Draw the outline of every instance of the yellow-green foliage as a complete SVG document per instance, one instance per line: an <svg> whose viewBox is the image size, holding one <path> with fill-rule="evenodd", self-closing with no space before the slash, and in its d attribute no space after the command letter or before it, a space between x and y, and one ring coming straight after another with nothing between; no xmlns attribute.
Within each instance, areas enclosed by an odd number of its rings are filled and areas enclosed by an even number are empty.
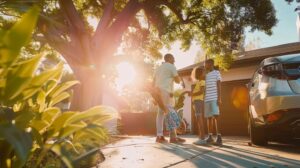
<svg viewBox="0 0 300 168"><path fill-rule="evenodd" d="M93 149L97 148L101 142L106 141L108 137L106 130L102 125L104 121L110 118L108 113L115 110L110 108L101 106L92 108L82 112L73 111L63 112L54 105L70 97L68 90L79 82L75 81L70 81L63 83L59 83L63 68L63 64L59 64L52 69L38 73L37 68L41 60L42 56L38 55L24 61L20 60L20 54L21 48L29 42L37 21L39 12L39 8L34 6L10 29L6 31L0 29L0 115L0 152L1 150L0 165L1 168L12 167L30 167L40 167L47 166L43 164L48 157L55 154L57 159L63 162L67 167L71 167L82 158L86 158L86 153Z"/></svg>

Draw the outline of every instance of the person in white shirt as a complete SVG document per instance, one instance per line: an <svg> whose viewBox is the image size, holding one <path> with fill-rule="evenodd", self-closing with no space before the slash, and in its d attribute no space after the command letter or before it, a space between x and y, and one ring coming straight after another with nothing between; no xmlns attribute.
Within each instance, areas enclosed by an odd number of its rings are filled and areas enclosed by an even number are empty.
<svg viewBox="0 0 300 168"><path fill-rule="evenodd" d="M205 62L205 67L207 72L205 80L206 85L205 90L205 96L204 100L205 102L204 109L205 107L204 114L204 115L208 122L208 137L206 140L207 143L213 143L216 145L222 145L222 140L221 135L219 132L217 124L217 119L220 114L219 107L222 103L221 98L221 76L219 71L214 68L214 60L210 59ZM217 136L217 138L215 142L212 136L213 131L213 127L215 127Z"/></svg>
<svg viewBox="0 0 300 168"><path fill-rule="evenodd" d="M172 54L166 54L164 57L165 62L159 67L157 69L154 76L154 87L158 89L160 93L163 103L167 108L170 111L174 112L173 103L172 98L173 100L173 86L174 82L179 83L181 82L181 80L174 65L175 60ZM167 124L170 119L172 124L172 115L176 118L175 113L166 112L165 110L160 108L160 109L157 114L156 122L157 134L156 142L162 143L167 142L163 134L163 125L165 117L165 114L168 113L166 116ZM170 143L181 143L185 142L185 140L181 138L177 137L176 130L177 129L172 126L167 126L167 128L171 129L170 132ZM176 123L179 121L175 121Z"/></svg>

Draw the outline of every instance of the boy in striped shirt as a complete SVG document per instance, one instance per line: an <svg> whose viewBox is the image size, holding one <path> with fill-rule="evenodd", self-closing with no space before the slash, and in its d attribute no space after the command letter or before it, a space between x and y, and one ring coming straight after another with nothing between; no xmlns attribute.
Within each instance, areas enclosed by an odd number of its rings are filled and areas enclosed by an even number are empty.
<svg viewBox="0 0 300 168"><path fill-rule="evenodd" d="M205 80L206 85L205 92L205 106L204 115L207 120L208 124L208 136L206 140L207 143L213 143L216 145L222 145L222 139L217 126L217 119L220 114L219 109L219 107L221 103L221 76L219 71L214 69L214 60L210 59L205 62L205 67L207 72ZM213 131L213 126L215 126L217 137L216 141L215 142L212 135Z"/></svg>

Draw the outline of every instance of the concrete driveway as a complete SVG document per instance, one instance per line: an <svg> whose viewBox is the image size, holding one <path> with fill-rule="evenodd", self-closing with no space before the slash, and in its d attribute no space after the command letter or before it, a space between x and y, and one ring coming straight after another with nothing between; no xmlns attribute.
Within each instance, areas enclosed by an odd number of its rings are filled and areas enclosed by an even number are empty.
<svg viewBox="0 0 300 168"><path fill-rule="evenodd" d="M212 146L196 146L191 143L198 138L195 136L184 136L188 140L184 145L166 144L161 144L155 143L155 137L139 136L129 136L117 142L117 143L106 146L102 150L106 158L104 162L99 165L99 167L108 168L156 168L167 167L190 168L201 167L205 168L224 167L240 167L259 168L264 167L273 168L300 167L300 145L291 145L272 143L268 147L248 146L249 139L246 137L224 137L224 144L222 147Z"/></svg>

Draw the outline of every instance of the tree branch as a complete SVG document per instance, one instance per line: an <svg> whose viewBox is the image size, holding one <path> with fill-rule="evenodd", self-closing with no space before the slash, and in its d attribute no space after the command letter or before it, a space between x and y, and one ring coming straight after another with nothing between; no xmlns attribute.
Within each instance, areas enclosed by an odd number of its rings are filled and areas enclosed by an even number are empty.
<svg viewBox="0 0 300 168"><path fill-rule="evenodd" d="M159 3L162 5L164 5L170 9L177 17L181 22L184 22L185 21L182 14L180 10L178 10L176 6L172 3L165 0L159 0Z"/></svg>
<svg viewBox="0 0 300 168"><path fill-rule="evenodd" d="M57 41L51 38L51 35L45 35L45 38L48 44L62 55L64 55L63 56L69 64L74 65L80 65L82 61L75 55L74 54L74 50L71 48L65 43L60 41L60 42Z"/></svg>
<svg viewBox="0 0 300 168"><path fill-rule="evenodd" d="M103 13L102 17L99 22L96 29L93 39L92 40L94 44L95 40L99 40L100 42L102 32L105 31L105 27L106 29L111 19L112 13L114 6L114 0L110 0L106 6ZM99 46L94 46L97 47Z"/></svg>
<svg viewBox="0 0 300 168"><path fill-rule="evenodd" d="M75 44L76 42L76 46L81 48L81 57L84 58L82 63L85 64L92 64L94 61L91 52L91 39L89 35L86 31L84 22L76 9L74 4L72 0L59 0L59 3L61 7L61 11L64 13L67 20L70 26L71 36L70 34L71 39Z"/></svg>
<svg viewBox="0 0 300 168"><path fill-rule="evenodd" d="M110 56L115 52L117 48L120 44L123 36L123 34L127 29L133 18L136 14L141 8L143 6L137 1L139 0L130 0L124 8L116 17L114 22L109 26L105 32L104 36L100 39L96 39L98 44L97 45L95 53L101 53L103 55L97 56L99 60L98 63L103 62L103 60L102 60L104 56Z"/></svg>
<svg viewBox="0 0 300 168"><path fill-rule="evenodd" d="M75 7L73 2L71 1L73 0L59 0L59 3L61 7L61 11L65 12L66 18L72 26L73 27L75 28L77 33L85 33L85 25L83 21Z"/></svg>

